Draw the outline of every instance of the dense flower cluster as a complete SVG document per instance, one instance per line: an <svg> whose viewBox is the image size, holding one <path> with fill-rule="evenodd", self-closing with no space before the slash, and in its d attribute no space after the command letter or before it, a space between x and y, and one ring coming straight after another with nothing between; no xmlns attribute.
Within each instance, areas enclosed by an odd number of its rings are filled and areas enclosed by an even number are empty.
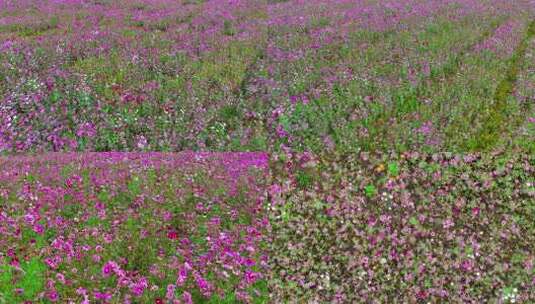
<svg viewBox="0 0 535 304"><path fill-rule="evenodd" d="M264 277L267 259L264 247L268 222L263 209L265 199L264 190L267 174L267 156L260 153L182 153L172 154L150 153L139 154L117 153L97 153L93 154L49 154L43 157L16 157L0 158L0 234L0 297L9 303L45 300L63 303L117 303L152 303L158 299L167 303L196 303L202 300L252 302L253 298L262 301L267 295Z"/></svg>
<svg viewBox="0 0 535 304"><path fill-rule="evenodd" d="M427 154L413 152L399 155L367 155L316 159L310 155L295 155L285 160L288 174L270 187L272 236L270 262L274 270L271 279L276 302L315 303L412 303L420 302L483 303L530 303L535 301L535 238L533 204L535 200L535 160L534 156Z"/></svg>
<svg viewBox="0 0 535 304"><path fill-rule="evenodd" d="M14 0L0 0L0 303L354 303L535 303L535 222L533 202L535 197L535 0Z"/></svg>
<svg viewBox="0 0 535 304"><path fill-rule="evenodd" d="M466 151L477 147L477 134L516 46L526 37L526 29L535 12L531 1L431 0L380 1L318 0L309 1L231 0L188 1L153 0L119 1L4 1L0 3L0 152L43 151L171 151L196 150L253 151L278 150L283 146L314 151L386 148L398 150L417 149ZM518 123L496 122L510 126L508 132L496 132L495 137L517 138Z"/></svg>

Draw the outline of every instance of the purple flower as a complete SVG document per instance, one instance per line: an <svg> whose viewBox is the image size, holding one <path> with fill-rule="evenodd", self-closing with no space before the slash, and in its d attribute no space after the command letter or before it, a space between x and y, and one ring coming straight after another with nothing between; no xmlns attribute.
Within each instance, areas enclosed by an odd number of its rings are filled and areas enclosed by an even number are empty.
<svg viewBox="0 0 535 304"><path fill-rule="evenodd" d="M133 294L137 297L143 296L142 295L147 287L148 287L148 282L146 278L145 277L141 277L137 282L130 284L130 289Z"/></svg>
<svg viewBox="0 0 535 304"><path fill-rule="evenodd" d="M99 300L101 300L108 301L112 299L112 295L108 293L95 292L94 295L95 298Z"/></svg>
<svg viewBox="0 0 535 304"><path fill-rule="evenodd" d="M284 138L288 136L288 132L286 131L282 125L278 125L276 128L276 134L277 134L279 138Z"/></svg>
<svg viewBox="0 0 535 304"><path fill-rule="evenodd" d="M94 137L97 133L95 128L93 124L89 122L86 122L79 126L78 131L77 129L76 135L79 137Z"/></svg>
<svg viewBox="0 0 535 304"><path fill-rule="evenodd" d="M182 286L186 280L188 276L188 270L185 268L187 267L180 267L178 275L176 282L177 287L178 286Z"/></svg>
<svg viewBox="0 0 535 304"><path fill-rule="evenodd" d="M33 231L40 235L42 235L43 234L45 230L43 226L44 225L38 224L37 224L33 226Z"/></svg>
<svg viewBox="0 0 535 304"><path fill-rule="evenodd" d="M245 280L246 284L250 285L255 283L260 276L260 274L259 273L247 270L245 272Z"/></svg>
<svg viewBox="0 0 535 304"><path fill-rule="evenodd" d="M33 214L29 213L24 216L25 221L30 225L31 225L35 222L36 218Z"/></svg>
<svg viewBox="0 0 535 304"><path fill-rule="evenodd" d="M461 265L461 268L465 271L470 271L472 270L474 266L474 262L471 260L464 260Z"/></svg>
<svg viewBox="0 0 535 304"><path fill-rule="evenodd" d="M113 265L111 261L109 261L103 266L102 270L102 274L104 278L110 277L114 269Z"/></svg>
<svg viewBox="0 0 535 304"><path fill-rule="evenodd" d="M169 284L167 287L166 298L169 300L173 300L175 297L175 292L176 286L172 284Z"/></svg>
<svg viewBox="0 0 535 304"><path fill-rule="evenodd" d="M185 291L182 295L182 298L185 304L193 304L193 302L191 294L189 292Z"/></svg>
<svg viewBox="0 0 535 304"><path fill-rule="evenodd" d="M142 135L140 137L139 135L137 142L137 146L139 149L143 149L147 146L148 142L146 138Z"/></svg>
<svg viewBox="0 0 535 304"><path fill-rule="evenodd" d="M454 222L450 219L445 219L447 220L444 220L443 224L443 228L446 229L448 229L454 226Z"/></svg>
<svg viewBox="0 0 535 304"><path fill-rule="evenodd" d="M59 297L57 292L56 290L52 290L47 293L47 297L51 302L55 302L57 301Z"/></svg>
<svg viewBox="0 0 535 304"><path fill-rule="evenodd" d="M211 295L211 291L212 287L208 281L206 280L201 276L197 276L196 279L197 286L198 286L204 296L208 297Z"/></svg>

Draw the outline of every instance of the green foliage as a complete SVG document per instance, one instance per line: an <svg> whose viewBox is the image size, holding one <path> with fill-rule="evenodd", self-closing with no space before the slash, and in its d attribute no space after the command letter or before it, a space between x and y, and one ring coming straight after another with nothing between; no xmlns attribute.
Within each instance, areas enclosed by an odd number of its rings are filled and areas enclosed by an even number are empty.
<svg viewBox="0 0 535 304"><path fill-rule="evenodd" d="M388 164L388 174L391 176L397 176L399 174L399 170L398 165L396 162L391 162L389 163Z"/></svg>
<svg viewBox="0 0 535 304"><path fill-rule="evenodd" d="M80 215L82 211L82 207L81 204L77 203L72 203L64 205L59 211L59 214L63 217L67 219L71 219L71 220ZM69 201L71 200L67 200L65 201Z"/></svg>
<svg viewBox="0 0 535 304"><path fill-rule="evenodd" d="M236 34L236 30L233 25L231 20L225 20L223 26L223 34L229 36L233 36Z"/></svg>
<svg viewBox="0 0 535 304"><path fill-rule="evenodd" d="M31 300L36 298L37 294L41 292L44 288L45 284L45 279L44 274L46 270L46 265L41 261L37 258L33 258L28 262L22 262L21 266L24 272L24 275L18 284L24 291L23 298L26 300Z"/></svg>
<svg viewBox="0 0 535 304"><path fill-rule="evenodd" d="M377 190L373 184L368 184L370 185L366 185L364 189L365 191L365 193L368 198L372 198L373 197L377 194Z"/></svg>
<svg viewBox="0 0 535 304"><path fill-rule="evenodd" d="M306 189L312 186L314 181L314 180L313 176L308 173L304 171L299 171L297 174L296 178L298 185L301 189Z"/></svg>
<svg viewBox="0 0 535 304"><path fill-rule="evenodd" d="M46 266L42 261L35 257L27 261L22 261L21 266L22 272L20 276L14 274L19 270L15 270L12 266L6 265L0 265L0 303L2 303L2 298L7 303L15 303L19 301L28 301L35 300L38 294L44 290L45 284L45 279L44 274L46 270ZM13 291L17 288L22 288L24 291L22 295L18 295Z"/></svg>
<svg viewBox="0 0 535 304"><path fill-rule="evenodd" d="M12 271L13 273L12 267L8 265L0 264L0 303L2 304L15 303L15 297L14 292L12 287L13 285L13 276Z"/></svg>
<svg viewBox="0 0 535 304"><path fill-rule="evenodd" d="M138 196L141 192L142 191L141 186L142 181L141 180L139 177L134 175L130 180L127 186L128 189L131 196L134 197Z"/></svg>

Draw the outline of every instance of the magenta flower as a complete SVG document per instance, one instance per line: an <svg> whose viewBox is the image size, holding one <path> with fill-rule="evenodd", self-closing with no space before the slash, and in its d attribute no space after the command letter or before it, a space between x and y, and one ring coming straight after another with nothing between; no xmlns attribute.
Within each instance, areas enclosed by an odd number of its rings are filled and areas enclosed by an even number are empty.
<svg viewBox="0 0 535 304"><path fill-rule="evenodd" d="M182 298L185 304L193 304L193 302L191 294L189 292L185 291L182 295Z"/></svg>
<svg viewBox="0 0 535 304"><path fill-rule="evenodd" d="M33 214L29 213L24 216L25 221L30 225L31 225L35 222L36 218Z"/></svg>
<svg viewBox="0 0 535 304"><path fill-rule="evenodd" d="M201 276L197 276L196 281L197 285L201 291L201 292L204 296L209 297L211 294L212 285L207 281Z"/></svg>
<svg viewBox="0 0 535 304"><path fill-rule="evenodd" d="M56 275L56 279L63 284L67 283L66 282L65 277L62 273L57 273Z"/></svg>
<svg viewBox="0 0 535 304"><path fill-rule="evenodd" d="M250 285L255 283L256 282L259 277L260 279L260 275L259 273L247 270L246 272L245 270L245 280L246 284Z"/></svg>
<svg viewBox="0 0 535 304"><path fill-rule="evenodd" d="M111 276L114 269L114 268L111 261L109 261L103 266L102 270L102 274L104 278L107 278Z"/></svg>
<svg viewBox="0 0 535 304"><path fill-rule="evenodd" d="M448 229L454 226L454 224L452 220L450 219L446 219L443 223L443 227L444 229Z"/></svg>
<svg viewBox="0 0 535 304"><path fill-rule="evenodd" d="M59 265L60 260L57 258L45 258L44 260L45 264L51 268L52 269L56 269Z"/></svg>
<svg viewBox="0 0 535 304"><path fill-rule="evenodd" d="M465 271L472 271L472 270L474 266L474 262L471 260L464 260L461 265L461 268Z"/></svg>
<svg viewBox="0 0 535 304"><path fill-rule="evenodd" d="M87 290L85 288L81 287L79 287L76 291L77 294L79 295L83 295L83 296L87 295Z"/></svg>
<svg viewBox="0 0 535 304"><path fill-rule="evenodd" d="M169 300L173 300L175 297L175 292L176 286L172 284L169 284L167 287L166 298Z"/></svg>
<svg viewBox="0 0 535 304"><path fill-rule="evenodd" d="M107 293L95 292L94 295L95 298L99 300L101 300L108 301L112 299L112 294Z"/></svg>
<svg viewBox="0 0 535 304"><path fill-rule="evenodd" d="M42 235L43 234L45 230L43 226L44 225L38 224L37 224L33 226L33 231L40 235Z"/></svg>
<svg viewBox="0 0 535 304"><path fill-rule="evenodd" d="M47 293L47 297L51 302L55 302L57 301L59 297L57 292L56 290L52 290Z"/></svg>
<svg viewBox="0 0 535 304"><path fill-rule="evenodd" d="M185 268L187 267L180 267L176 283L177 286L182 286L186 280L188 275L188 270Z"/></svg>
<svg viewBox="0 0 535 304"><path fill-rule="evenodd" d="M167 232L167 238L171 240L175 240L178 239L178 233L175 231L171 231Z"/></svg>
<svg viewBox="0 0 535 304"><path fill-rule="evenodd" d="M76 135L79 137L94 137L97 133L95 128L93 124L88 122L86 122L79 126L78 131L77 129Z"/></svg>
<svg viewBox="0 0 535 304"><path fill-rule="evenodd" d="M146 138L142 135L140 137L139 135L137 142L137 146L139 149L143 149L147 146L148 142Z"/></svg>
<svg viewBox="0 0 535 304"><path fill-rule="evenodd" d="M283 138L288 136L288 132L286 131L282 125L278 125L276 128L276 132L278 136L278 137Z"/></svg>
<svg viewBox="0 0 535 304"><path fill-rule="evenodd" d="M138 297L142 296L142 295L147 287L148 287L148 282L146 278L142 277L139 281L133 284L131 284L130 289L134 295Z"/></svg>

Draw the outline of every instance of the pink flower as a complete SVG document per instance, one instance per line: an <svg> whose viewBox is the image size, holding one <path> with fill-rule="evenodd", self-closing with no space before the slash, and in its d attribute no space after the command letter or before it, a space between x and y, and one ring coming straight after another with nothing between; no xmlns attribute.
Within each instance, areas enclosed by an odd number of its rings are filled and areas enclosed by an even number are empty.
<svg viewBox="0 0 535 304"><path fill-rule="evenodd" d="M466 260L462 262L461 267L464 271L470 271L472 270L474 266L474 262L471 260Z"/></svg>
<svg viewBox="0 0 535 304"><path fill-rule="evenodd" d="M101 202L99 201L95 203L95 209L100 210L105 210L105 205Z"/></svg>
<svg viewBox="0 0 535 304"><path fill-rule="evenodd" d="M443 223L443 227L444 229L448 229L454 226L454 224L452 220L450 219L446 219Z"/></svg>
<svg viewBox="0 0 535 304"><path fill-rule="evenodd" d="M416 297L419 299L426 299L428 296L427 292L425 290L421 290L417 293Z"/></svg>
<svg viewBox="0 0 535 304"><path fill-rule="evenodd" d="M86 122L79 126L78 131L77 129L76 135L79 137L94 137L96 134L96 130L93 124L89 122Z"/></svg>
<svg viewBox="0 0 535 304"><path fill-rule="evenodd" d="M93 257L92 258L93 262L97 263L100 262L101 258L101 256L96 254L95 254L91 256Z"/></svg>
<svg viewBox="0 0 535 304"><path fill-rule="evenodd" d="M196 279L197 286L198 286L204 296L209 297L211 294L211 285L201 276L197 276Z"/></svg>
<svg viewBox="0 0 535 304"><path fill-rule="evenodd" d="M85 288L81 287L79 287L76 291L77 294L80 295L85 295L83 296L87 295L87 290Z"/></svg>
<svg viewBox="0 0 535 304"><path fill-rule="evenodd" d="M35 222L36 218L33 214L32 214L29 213L24 216L25 221L30 225L31 225Z"/></svg>
<svg viewBox="0 0 535 304"><path fill-rule="evenodd" d="M145 289L148 287L148 283L147 279L143 277L137 282L133 284L131 284L130 289L135 296L139 297L143 294Z"/></svg>
<svg viewBox="0 0 535 304"><path fill-rule="evenodd" d="M188 270L185 268L187 267L180 267L176 283L177 286L182 286L186 280L188 276Z"/></svg>
<svg viewBox="0 0 535 304"><path fill-rule="evenodd" d="M147 146L148 142L146 138L142 135L140 136L139 137L137 142L137 146L139 149L143 149Z"/></svg>
<svg viewBox="0 0 535 304"><path fill-rule="evenodd" d="M173 240L179 239L178 238L178 233L175 231L169 231L167 234L167 238Z"/></svg>
<svg viewBox="0 0 535 304"><path fill-rule="evenodd" d="M112 299L112 295L108 293L95 292L94 294L95 298L101 300L108 301Z"/></svg>
<svg viewBox="0 0 535 304"><path fill-rule="evenodd" d="M102 270L102 274L104 278L110 277L114 269L114 268L111 261L109 261L103 266Z"/></svg>
<svg viewBox="0 0 535 304"><path fill-rule="evenodd" d="M45 229L44 229L43 225L39 224L36 224L35 226L34 224L33 231L40 235L42 235L43 234Z"/></svg>
<svg viewBox="0 0 535 304"><path fill-rule="evenodd" d="M246 272L245 270L245 280L246 284L250 285L255 283L260 276L260 274L259 273L247 270Z"/></svg>
<svg viewBox="0 0 535 304"><path fill-rule="evenodd" d="M65 284L66 280L65 282L65 276L63 274L59 273L57 273L56 276L57 280L63 284Z"/></svg>
<svg viewBox="0 0 535 304"><path fill-rule="evenodd" d="M176 286L172 284L170 284L167 286L167 290L166 297L168 300L173 300L175 296L175 290Z"/></svg>
<svg viewBox="0 0 535 304"><path fill-rule="evenodd" d="M163 215L164 222L165 221L167 222L172 220L173 216L173 214L171 212L167 211L165 211Z"/></svg>
<svg viewBox="0 0 535 304"><path fill-rule="evenodd" d="M288 135L288 134L282 125L278 125L276 128L276 132L279 137L282 138L287 137Z"/></svg>
<svg viewBox="0 0 535 304"><path fill-rule="evenodd" d="M58 266L59 262L57 258L45 258L44 263L52 269L56 269Z"/></svg>
<svg viewBox="0 0 535 304"><path fill-rule="evenodd" d="M255 265L256 263L254 259L253 259L247 258L249 259L244 259L246 260L242 263L247 267L251 267Z"/></svg>
<svg viewBox="0 0 535 304"><path fill-rule="evenodd" d="M47 297L50 301L55 302L58 300L58 292L57 294L56 290L52 290L47 293Z"/></svg>
<svg viewBox="0 0 535 304"><path fill-rule="evenodd" d="M185 291L182 295L182 298L185 304L193 304L193 302L191 294L189 292Z"/></svg>

